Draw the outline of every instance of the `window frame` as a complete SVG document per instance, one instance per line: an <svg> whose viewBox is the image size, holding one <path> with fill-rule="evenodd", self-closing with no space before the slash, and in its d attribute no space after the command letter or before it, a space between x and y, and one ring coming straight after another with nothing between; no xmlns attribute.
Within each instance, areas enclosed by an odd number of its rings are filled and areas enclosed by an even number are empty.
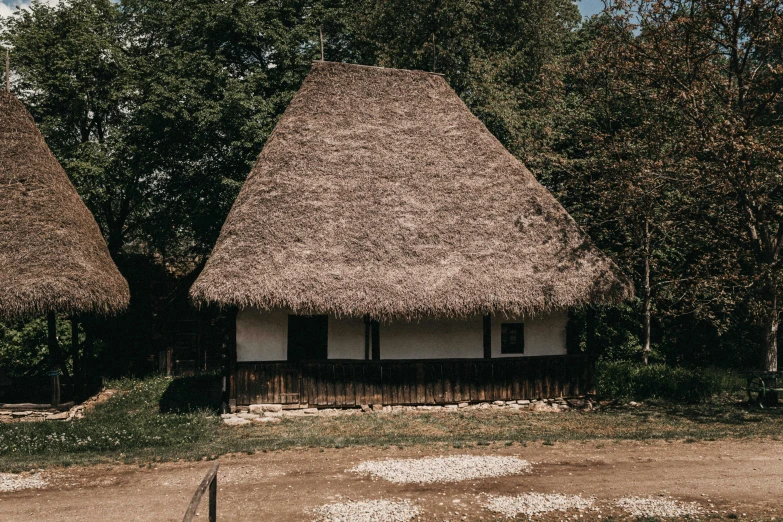
<svg viewBox="0 0 783 522"><path fill-rule="evenodd" d="M501 355L524 355L525 349L524 322L516 322L512 323L501 323L500 328L500 351ZM512 328L516 330L516 334L519 338L513 347L508 345L509 341L508 337L511 332L507 331Z"/></svg>

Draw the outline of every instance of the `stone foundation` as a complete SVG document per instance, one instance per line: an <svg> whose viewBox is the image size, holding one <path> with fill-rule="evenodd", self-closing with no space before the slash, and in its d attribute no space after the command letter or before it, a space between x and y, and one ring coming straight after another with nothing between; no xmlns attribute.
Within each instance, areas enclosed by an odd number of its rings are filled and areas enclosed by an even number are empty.
<svg viewBox="0 0 783 522"><path fill-rule="evenodd" d="M511 411L552 412L561 412L573 409L592 410L594 404L590 399L578 398L557 398L551 399L504 401L471 403L463 402L454 404L413 406L369 404L354 408L317 408L306 405L276 404L255 404L247 406L239 406L231 413L220 415L225 425L244 425L254 422L262 423L269 422L278 422L284 417L328 416L389 413L413 411L418 412L426 411L431 412L452 412L482 409L503 409Z"/></svg>

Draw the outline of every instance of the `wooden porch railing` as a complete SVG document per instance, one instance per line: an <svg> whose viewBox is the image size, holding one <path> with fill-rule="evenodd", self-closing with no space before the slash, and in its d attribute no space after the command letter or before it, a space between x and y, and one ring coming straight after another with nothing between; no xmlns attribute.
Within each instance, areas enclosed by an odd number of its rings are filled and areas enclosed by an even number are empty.
<svg viewBox="0 0 783 522"><path fill-rule="evenodd" d="M593 391L593 362L586 355L563 355L488 359L386 360L376 361L354 360L332 360L295 363L289 362L238 362L235 366L230 392L238 405L260 403L296 403L319 407L354 407L362 404L407 405L443 404L465 402L529 399L583 395Z"/></svg>
<svg viewBox="0 0 783 522"><path fill-rule="evenodd" d="M217 472L220 464L216 462L211 468L200 484L191 501L182 522L191 522L196 515L197 510L204 493L209 489L209 522L216 522L216 507L217 485Z"/></svg>

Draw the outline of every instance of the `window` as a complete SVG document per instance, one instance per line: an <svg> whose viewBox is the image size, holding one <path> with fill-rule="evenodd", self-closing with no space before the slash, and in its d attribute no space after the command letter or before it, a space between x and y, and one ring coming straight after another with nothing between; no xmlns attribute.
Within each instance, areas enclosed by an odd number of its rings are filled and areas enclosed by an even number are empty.
<svg viewBox="0 0 783 522"><path fill-rule="evenodd" d="M524 354L524 323L501 323L501 354Z"/></svg>

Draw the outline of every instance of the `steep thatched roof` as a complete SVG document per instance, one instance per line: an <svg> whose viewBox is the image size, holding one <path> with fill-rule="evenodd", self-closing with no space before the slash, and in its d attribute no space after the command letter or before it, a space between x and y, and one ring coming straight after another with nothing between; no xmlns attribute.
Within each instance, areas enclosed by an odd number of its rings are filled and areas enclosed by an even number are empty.
<svg viewBox="0 0 783 522"><path fill-rule="evenodd" d="M632 295L632 286L615 265L592 245L563 207L498 141L468 109L441 76L428 73L332 63L316 62L267 142L234 205L208 263L190 292L196 302L267 308L281 306L304 312L331 312L340 315L413 318L429 315L461 316L477 313L536 313L602 301L616 302Z"/></svg>
<svg viewBox="0 0 783 522"><path fill-rule="evenodd" d="M62 168L51 153L31 116L19 100L9 93L0 92L0 320L55 311L71 313L92 312L104 314L116 312L126 307L129 299L128 285L113 262L94 218L82 201Z"/></svg>

